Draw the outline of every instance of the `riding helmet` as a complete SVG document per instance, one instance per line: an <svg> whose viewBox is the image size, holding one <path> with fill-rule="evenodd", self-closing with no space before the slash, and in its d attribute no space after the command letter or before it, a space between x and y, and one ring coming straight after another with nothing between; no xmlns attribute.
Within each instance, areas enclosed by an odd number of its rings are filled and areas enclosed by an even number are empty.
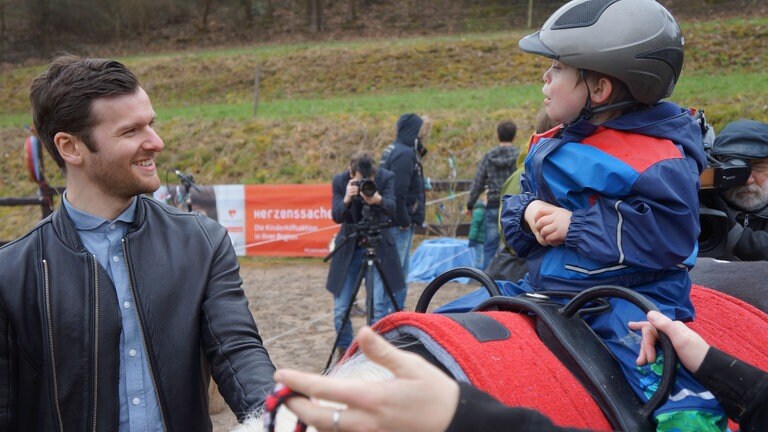
<svg viewBox="0 0 768 432"><path fill-rule="evenodd" d="M560 8L547 20L539 31L525 37L519 41L519 47L524 51L558 60L572 67L599 72L616 78L624 82L635 99L644 104L651 105L671 95L682 70L684 55L683 51L684 39L677 23L670 13L654 0L572 0Z"/></svg>

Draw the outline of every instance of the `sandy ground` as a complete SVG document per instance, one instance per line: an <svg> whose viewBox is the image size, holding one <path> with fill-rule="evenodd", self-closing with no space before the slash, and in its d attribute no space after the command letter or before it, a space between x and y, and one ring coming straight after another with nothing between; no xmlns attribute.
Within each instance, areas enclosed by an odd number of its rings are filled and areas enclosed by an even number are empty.
<svg viewBox="0 0 768 432"><path fill-rule="evenodd" d="M241 262L241 275L244 281L244 288L249 298L250 307L273 362L279 367L289 367L307 371L320 372L326 364L335 336L332 320L332 295L324 289L329 265L318 260L298 260L294 263L266 263L248 259ZM225 432L237 425L235 417L217 393L212 398L211 409L215 432ZM432 304L441 304L444 300L472 290L473 286L448 283L434 298ZM413 310L424 287L425 283L410 283L405 310ZM365 317L352 317L355 330L365 323ZM364 288L358 297L360 304L364 304Z"/></svg>

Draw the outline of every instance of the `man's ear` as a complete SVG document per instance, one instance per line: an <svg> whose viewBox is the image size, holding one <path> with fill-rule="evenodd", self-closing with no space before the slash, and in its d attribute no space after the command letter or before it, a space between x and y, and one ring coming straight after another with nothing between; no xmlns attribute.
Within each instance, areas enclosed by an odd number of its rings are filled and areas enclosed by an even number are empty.
<svg viewBox="0 0 768 432"><path fill-rule="evenodd" d="M591 99L594 105L601 105L609 102L613 92L613 84L611 80L604 76L598 79L594 86L590 86L591 93Z"/></svg>
<svg viewBox="0 0 768 432"><path fill-rule="evenodd" d="M57 132L54 137L54 143L59 153L66 164L71 165L79 165L83 163L83 152L88 150L85 145L76 135L65 132Z"/></svg>

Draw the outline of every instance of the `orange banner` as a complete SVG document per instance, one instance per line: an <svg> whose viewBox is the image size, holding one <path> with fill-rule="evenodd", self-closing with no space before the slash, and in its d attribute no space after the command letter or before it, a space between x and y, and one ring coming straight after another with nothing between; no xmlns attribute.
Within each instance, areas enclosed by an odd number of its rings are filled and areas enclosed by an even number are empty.
<svg viewBox="0 0 768 432"><path fill-rule="evenodd" d="M244 227L245 255L278 256L326 256L329 252L329 243L340 227L332 220L331 213L332 190L330 184L308 185L283 185L245 185L245 210Z"/></svg>
<svg viewBox="0 0 768 432"><path fill-rule="evenodd" d="M331 212L332 189L330 184L299 185L291 184L276 185L230 185L196 186L186 195L181 186L170 190L164 185L154 194L155 198L181 209L197 211L216 220L227 229L237 255L284 256L313 256L322 257L328 254L330 241L340 228L332 219Z"/></svg>

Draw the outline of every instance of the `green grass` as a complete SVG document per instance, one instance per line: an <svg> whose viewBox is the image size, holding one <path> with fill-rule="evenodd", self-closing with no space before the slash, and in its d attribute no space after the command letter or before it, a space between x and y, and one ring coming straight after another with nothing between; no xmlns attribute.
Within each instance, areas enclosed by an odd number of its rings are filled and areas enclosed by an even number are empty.
<svg viewBox="0 0 768 432"><path fill-rule="evenodd" d="M490 110L503 109L527 103L540 97L540 86L530 86L506 87L449 91L442 91L435 89L396 94L351 96L335 98L313 99L298 99L271 101L259 103L257 117L270 118L290 118L294 119L341 114L349 114L414 111L419 112L429 112L459 109L467 111L474 110ZM166 119L179 118L190 118L211 120L224 119L246 119L253 116L253 104L214 104L188 107L157 107L159 117Z"/></svg>
<svg viewBox="0 0 768 432"><path fill-rule="evenodd" d="M503 86L487 88L446 91L430 89L393 94L373 94L317 99L296 99L265 101L259 104L257 117L274 119L283 118L297 119L340 114L350 114L411 111L430 112L449 110L476 111L491 111L539 103L541 99L541 84L521 86ZM768 73L736 74L719 76L705 75L692 76L684 75L678 84L672 99L682 101L691 106L707 106L726 99L741 95L765 96L768 92ZM213 120L228 119L233 120L253 118L253 104L205 104L183 107L165 106L161 103L156 103L156 108L161 119L190 119ZM0 114L0 128L22 127L31 123L29 113Z"/></svg>

